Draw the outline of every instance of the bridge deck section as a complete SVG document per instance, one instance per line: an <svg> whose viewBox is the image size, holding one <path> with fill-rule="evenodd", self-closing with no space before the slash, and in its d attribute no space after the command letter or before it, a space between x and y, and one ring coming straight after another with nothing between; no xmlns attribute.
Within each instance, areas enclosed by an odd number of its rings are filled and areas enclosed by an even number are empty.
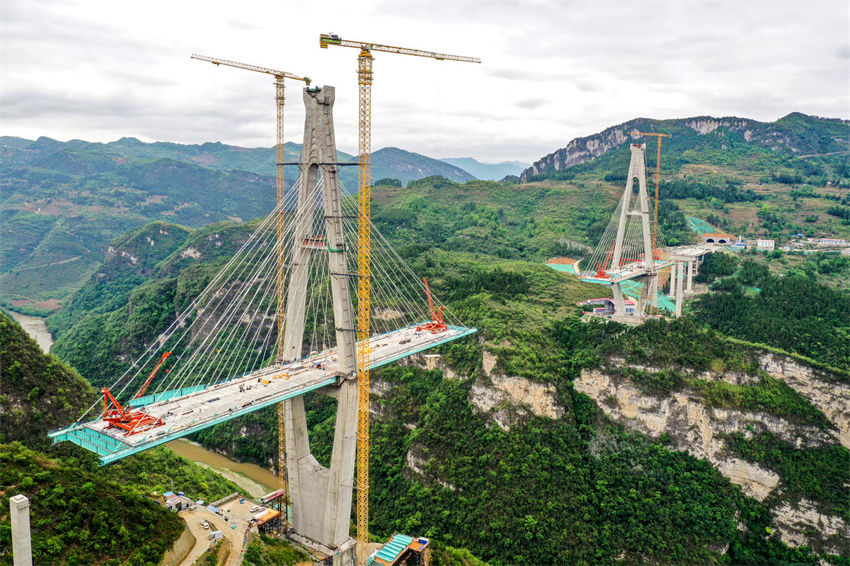
<svg viewBox="0 0 850 566"><path fill-rule="evenodd" d="M603 277L592 271L583 273L580 278L581 281L609 285L638 278L646 275L650 272L643 262L636 262L627 264L619 268L606 270ZM672 265L674 261L666 260L655 260L655 270L658 271Z"/></svg>
<svg viewBox="0 0 850 566"><path fill-rule="evenodd" d="M107 464L158 445L297 396L338 383L348 377L339 371L336 348L287 364L265 368L206 387L196 385L192 387L150 396L151 403L139 407L146 413L163 420L165 424L131 435L125 435L123 429L111 428L100 416L94 420L80 423L49 433L54 442L70 441L98 454L102 464ZM401 329L372 337L369 344L372 351L370 370L436 346L474 333L477 329L449 325L448 330L436 334L426 331L417 333L415 324Z"/></svg>

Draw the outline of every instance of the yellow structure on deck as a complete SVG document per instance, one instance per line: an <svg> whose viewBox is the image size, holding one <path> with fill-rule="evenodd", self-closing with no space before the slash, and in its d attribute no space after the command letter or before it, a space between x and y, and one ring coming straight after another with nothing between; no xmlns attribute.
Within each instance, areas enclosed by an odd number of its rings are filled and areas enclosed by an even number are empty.
<svg viewBox="0 0 850 566"><path fill-rule="evenodd" d="M452 61L480 63L480 58L447 54L359 41L345 40L334 34L320 34L320 48L326 48L331 45L360 49L358 60L359 112L358 146L359 158L358 195L358 287L357 338L359 346L357 352L358 407L357 460L357 520L358 564L365 565L367 560L369 481L369 403L370 387L369 364L370 352L367 346L370 333L371 283L371 230L370 226L371 210L371 87L373 80L373 58L370 51L377 51Z"/></svg>
<svg viewBox="0 0 850 566"><path fill-rule="evenodd" d="M216 66L223 65L271 75L275 77L276 127L276 194L278 211L277 216L277 316L277 343L275 364L283 364L284 320L285 282L284 233L284 212L282 203L285 196L284 161L284 120L285 88L284 79L291 79L305 82L308 87L312 79L279 70L196 54L192 54L190 58L214 63ZM284 403L278 403L278 440L279 488L284 491L284 509L289 502L288 488L286 478ZM287 521L285 512L283 518L284 525Z"/></svg>
<svg viewBox="0 0 850 566"><path fill-rule="evenodd" d="M646 136L655 136L657 139L657 150L656 173L656 185L654 211L654 223L652 240L653 250L653 259L657 259L657 243L658 221L658 207L660 188L660 168L661 146L663 137L671 138L672 136L668 134L656 133L651 133L637 132L637 135Z"/></svg>

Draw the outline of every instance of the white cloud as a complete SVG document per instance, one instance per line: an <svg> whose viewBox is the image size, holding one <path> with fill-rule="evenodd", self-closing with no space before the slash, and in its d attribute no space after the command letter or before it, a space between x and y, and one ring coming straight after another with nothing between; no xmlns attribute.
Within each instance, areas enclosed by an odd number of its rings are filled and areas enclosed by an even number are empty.
<svg viewBox="0 0 850 566"><path fill-rule="evenodd" d="M189 60L192 52L284 69L338 87L335 114L339 149L352 153L356 147L356 50L340 48L318 49L318 33L333 31L344 37L482 57L483 65L458 64L376 53L373 99L373 148L393 145L428 155L470 155L488 162L515 158L529 162L579 137L637 116L668 118L707 114L744 116L769 121L793 111L850 119L850 6L845 2L542 2L457 1L435 2L161 2L35 2L4 0L0 3L0 135L105 141L125 136L190 143L217 141L238 145L271 145L274 140L274 91L270 77ZM300 141L303 117L298 83L287 84L287 140Z"/></svg>

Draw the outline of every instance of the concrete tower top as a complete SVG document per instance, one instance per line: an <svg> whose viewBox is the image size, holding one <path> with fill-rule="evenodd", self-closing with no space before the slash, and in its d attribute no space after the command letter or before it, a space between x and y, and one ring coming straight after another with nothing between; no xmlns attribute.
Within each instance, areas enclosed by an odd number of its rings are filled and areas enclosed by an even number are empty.
<svg viewBox="0 0 850 566"><path fill-rule="evenodd" d="M14 505L17 510L20 511L27 509L29 506L29 500L25 495L19 494L10 498L10 504Z"/></svg>

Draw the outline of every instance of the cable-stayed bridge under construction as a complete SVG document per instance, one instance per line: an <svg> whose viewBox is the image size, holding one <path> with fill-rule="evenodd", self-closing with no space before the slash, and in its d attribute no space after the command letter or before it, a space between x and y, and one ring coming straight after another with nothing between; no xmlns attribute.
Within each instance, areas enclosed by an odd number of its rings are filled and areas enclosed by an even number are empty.
<svg viewBox="0 0 850 566"><path fill-rule="evenodd" d="M333 87L303 89L306 116L299 178L268 217L255 221L256 229L239 243L235 255L223 258L216 274L197 264L184 269L195 269L197 291L183 290L185 308L102 394L76 423L48 434L55 442L70 441L98 454L103 465L214 425L283 402L285 438L281 470L291 500L292 532L347 558L341 564L352 564L353 539L349 537L357 436L358 388L356 384L358 349L368 347L370 370L477 332L465 326L432 295L427 281L416 274L375 227L371 224L371 329L368 340L357 340L356 304L358 279L358 227L363 228L356 195L347 194L339 181L332 112L335 94ZM337 399L337 413L330 467L321 466L311 454L303 395L314 390Z"/></svg>

